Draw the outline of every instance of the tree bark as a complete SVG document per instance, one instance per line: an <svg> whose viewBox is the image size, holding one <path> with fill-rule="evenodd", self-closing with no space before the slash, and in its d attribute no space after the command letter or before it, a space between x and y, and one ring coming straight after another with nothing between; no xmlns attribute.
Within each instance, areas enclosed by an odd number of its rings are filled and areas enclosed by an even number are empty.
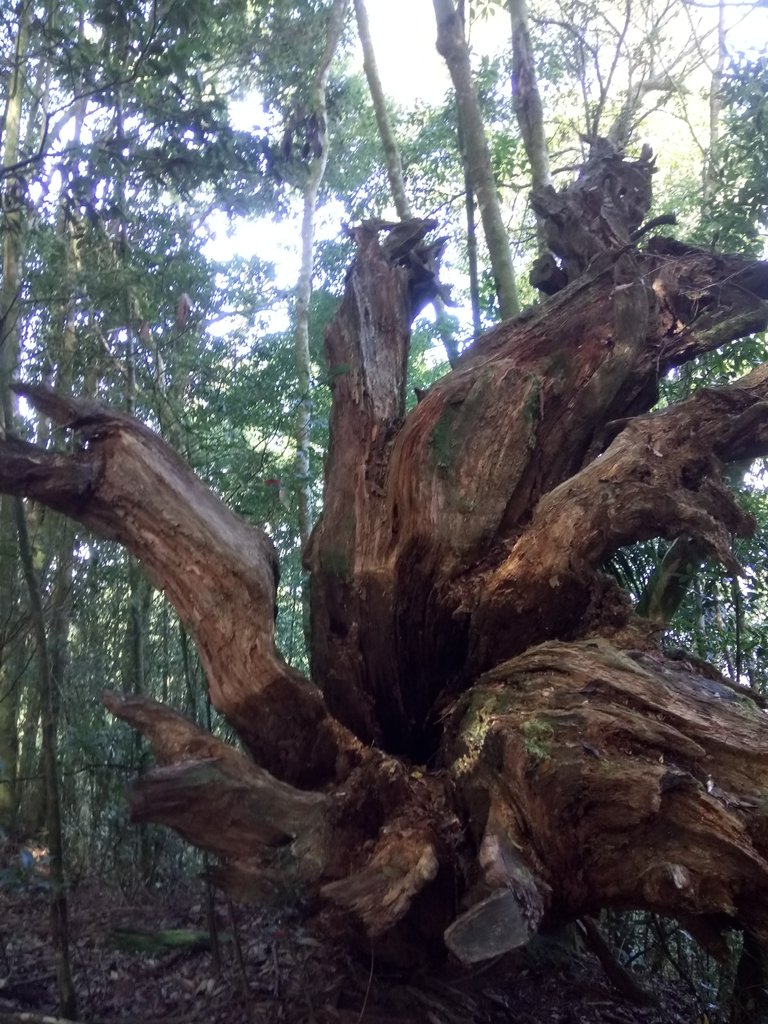
<svg viewBox="0 0 768 1024"><path fill-rule="evenodd" d="M311 156L303 189L303 209L301 233L301 263L296 292L294 342L299 397L296 426L296 469L299 533L302 545L308 541L313 520L310 479L310 452L312 409L311 386L311 361L309 343L309 310L312 288L312 271L314 259L314 222L318 194L327 163L329 140L327 125L326 92L331 65L343 27L348 0L334 0L330 10L326 39L319 66L315 71L309 88L311 116L315 120L317 136L309 144L317 146Z"/></svg>
<svg viewBox="0 0 768 1024"><path fill-rule="evenodd" d="M286 779L316 781L334 773L337 758L349 744L325 710L318 692L284 662L274 647L274 604L277 564L272 543L263 531L249 526L226 508L160 438L129 416L91 402L76 403L40 387L16 387L54 421L78 430L88 441L87 448L71 456L45 451L11 438L6 443L3 483L11 493L27 493L103 535L121 541L142 563L151 580L164 591L197 644L207 675L214 705L227 718L260 762ZM237 604L244 610L243 621L235 625L229 618L229 609ZM116 521L112 510L119 506L127 519L122 525ZM306 729L306 741L295 748L295 738ZM198 576L201 585L190 590L189 581Z"/></svg>
<svg viewBox="0 0 768 1024"><path fill-rule="evenodd" d="M515 113L531 171L531 188L538 189L552 184L544 120L543 107L539 90L535 57L530 35L526 0L509 0L508 6L510 10L512 42L512 94ZM546 249L543 225L539 222L537 229L540 252Z"/></svg>
<svg viewBox="0 0 768 1024"><path fill-rule="evenodd" d="M6 828L14 827L18 803L18 789L16 783L18 751L18 684L9 670L8 659L10 646L7 642L14 600L18 553L14 516L15 502L0 498L0 582L5 599L4 621L0 635L0 825ZM14 411L9 383L17 365L19 352L20 290L20 269L26 233L26 218L21 183L12 175L4 189L5 212L2 245L2 280L0 284L0 437L11 427ZM2 160L3 178L18 161L24 94L24 69L29 41L32 5L24 2L19 9L13 61L6 84Z"/></svg>
<svg viewBox="0 0 768 1024"><path fill-rule="evenodd" d="M288 668L274 647L275 554L264 532L237 519L154 433L124 414L28 385L16 385L29 402L78 434L82 446L72 455L48 452L9 437L0 446L0 489L42 501L130 548L176 608L200 651L213 702L244 741L241 754L146 697L106 697L108 708L148 736L159 767L140 780L132 800L135 821L163 821L224 860L213 877L241 898L279 897L287 885L303 889L325 920L359 922L380 949L434 950L437 936L463 961L477 962L523 944L540 929L609 907L649 909L681 919L714 948L723 929L736 926L766 943L768 914L768 722L750 697L706 665L663 653L658 623L641 616L602 565L623 546L650 537L686 537L738 575L730 540L755 528L728 490L725 464L768 453L768 363L727 386L706 389L653 414L660 374L768 324L768 265L657 238L642 252L634 241L650 200L651 155L629 163L609 149L564 194L547 196L548 230L573 280L538 307L484 335L406 417L404 410L410 319L437 284L424 274L430 222L361 225L343 302L325 337L333 399L323 512L305 554L311 575L312 683Z"/></svg>
<svg viewBox="0 0 768 1024"><path fill-rule="evenodd" d="M473 79L469 50L464 33L463 24L451 0L433 0L438 29L437 50L446 61L455 89L461 131L465 144L470 177L477 199L494 277L501 319L514 317L519 311L515 273L506 228L503 220L478 98Z"/></svg>
<svg viewBox="0 0 768 1024"><path fill-rule="evenodd" d="M3 627L3 634L0 638L0 828L9 833L16 827L19 800L18 765L19 751L18 716L18 682L10 670L9 643L10 633ZM10 608L15 606L14 588L10 581L15 575L15 560L0 548L0 586ZM6 612L4 626L12 621L10 614ZM3 503L7 510L9 502Z"/></svg>
<svg viewBox="0 0 768 1024"><path fill-rule="evenodd" d="M354 6L360 40L363 52L363 64L373 104L376 121L384 152L388 179L398 217L402 220L411 220L412 213L406 191L399 149L390 122L386 100L380 79L364 0L354 0Z"/></svg>
<svg viewBox="0 0 768 1024"><path fill-rule="evenodd" d="M464 199L467 241L467 255L470 301L472 316L473 331L472 340L476 341L482 333L482 324L480 302L479 270L475 197L466 149L457 108L457 130L459 147L461 154L464 185Z"/></svg>
<svg viewBox="0 0 768 1024"><path fill-rule="evenodd" d="M16 176L12 176L6 193L9 206L5 213L5 225L2 248L2 283L0 287L0 398L2 402L0 426L8 430L13 417L8 385L17 364L19 351L20 290L20 270L26 232L26 214L22 183ZM18 163L24 92L24 65L27 58L32 11L31 3L22 3L20 7L13 67L9 78L4 123L3 168L7 172Z"/></svg>
<svg viewBox="0 0 768 1024"><path fill-rule="evenodd" d="M712 71L709 94L709 143L702 172L702 209L706 216L718 192L721 136L720 125L723 103L722 91L725 66L727 55L725 17L725 1L721 0L718 5L717 44L714 67Z"/></svg>

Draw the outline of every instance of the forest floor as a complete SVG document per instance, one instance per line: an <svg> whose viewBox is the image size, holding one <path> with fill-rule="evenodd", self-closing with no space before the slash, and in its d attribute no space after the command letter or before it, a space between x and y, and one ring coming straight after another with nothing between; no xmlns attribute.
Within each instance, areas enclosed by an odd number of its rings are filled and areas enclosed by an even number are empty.
<svg viewBox="0 0 768 1024"><path fill-rule="evenodd" d="M592 956L512 956L469 970L450 962L439 970L406 973L385 968L374 956L358 962L332 948L290 915L239 906L232 910L222 897L216 897L222 942L219 969L209 950L172 950L162 954L120 951L115 944L116 930L206 929L205 897L202 882L133 895L102 883L80 882L69 895L71 949L80 1021L149 1024L154 1021L217 1024L476 1024L690 1024L702 1019L690 993L657 978L652 984L660 1004L652 1009L635 1007L614 992ZM45 884L7 885L0 877L0 1024L23 1019L15 1014L55 1014L55 978Z"/></svg>

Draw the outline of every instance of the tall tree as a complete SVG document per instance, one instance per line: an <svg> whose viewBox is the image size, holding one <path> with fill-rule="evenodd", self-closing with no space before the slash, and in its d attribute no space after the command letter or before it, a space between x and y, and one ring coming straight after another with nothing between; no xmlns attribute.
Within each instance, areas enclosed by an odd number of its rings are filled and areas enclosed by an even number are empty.
<svg viewBox="0 0 768 1024"><path fill-rule="evenodd" d="M705 209L711 204L717 191L718 175L718 161L720 142L723 101L722 90L727 51L726 45L725 6L724 2L719 2L718 7L717 36L717 46L711 76L709 95L709 143L704 163L702 178L702 199Z"/></svg>
<svg viewBox="0 0 768 1024"><path fill-rule="evenodd" d="M14 406L9 384L19 359L19 327L21 304L21 266L27 232L27 213L23 177L16 172L19 159L25 85L28 74L28 49L32 16L32 4L24 0L19 5L10 71L5 86L5 101L1 184L3 198L2 277L0 284L0 435L13 428ZM15 823L18 796L16 784L18 746L17 719L19 683L10 670L9 660L11 631L14 621L14 583L17 570L17 546L14 513L18 499L0 498L0 585L6 598L0 645L0 826L11 828Z"/></svg>
<svg viewBox="0 0 768 1024"><path fill-rule="evenodd" d="M326 93L331 66L343 28L348 0L333 0L328 13L328 21L322 51L308 88L306 118L300 126L304 136L304 145L309 162L302 192L301 263L296 291L294 338L299 396L297 412L296 440L297 444L296 470L299 511L299 532L302 544L307 543L312 527L312 502L310 466L310 451L312 408L311 385L312 376L309 337L309 314L314 256L315 217L318 194L328 159L329 138Z"/></svg>
<svg viewBox="0 0 768 1024"><path fill-rule="evenodd" d="M460 125L472 187L476 195L493 272L501 317L505 319L516 315L519 311L515 274L506 226L503 218L479 101L474 82L469 49L465 35L463 20L451 0L433 0L438 29L437 46L449 69L455 90Z"/></svg>
<svg viewBox="0 0 768 1024"><path fill-rule="evenodd" d="M21 264L26 234L26 211L25 179L19 174L20 142L25 86L28 77L27 54L32 16L32 4L24 0L19 5L14 57L7 87L2 162L2 177L4 188L4 227L2 245L2 281L0 285L0 394L2 398L2 426L7 430L12 418L12 405L8 383L17 363L19 354L19 327L21 304L20 284Z"/></svg>
<svg viewBox="0 0 768 1024"><path fill-rule="evenodd" d="M539 90L535 57L531 40L526 0L508 0L511 22L512 62L512 85L513 103L519 129L531 170L531 184L533 189L545 187L552 184L542 102ZM540 250L546 248L542 228L539 224L538 234Z"/></svg>
<svg viewBox="0 0 768 1024"><path fill-rule="evenodd" d="M363 64L372 99L377 124L383 148L388 179L398 217L402 220L410 219L413 214L407 197L399 148L391 124L387 108L387 103L380 79L364 0L354 0L354 7L359 35L363 52Z"/></svg>

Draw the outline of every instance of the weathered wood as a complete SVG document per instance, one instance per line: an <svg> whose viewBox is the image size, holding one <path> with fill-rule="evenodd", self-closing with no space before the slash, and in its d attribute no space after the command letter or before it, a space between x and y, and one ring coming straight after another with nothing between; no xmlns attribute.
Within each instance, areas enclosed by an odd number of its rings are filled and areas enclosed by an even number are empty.
<svg viewBox="0 0 768 1024"><path fill-rule="evenodd" d="M278 780L243 754L199 728L183 716L148 698L142 697L124 698L105 692L102 702L111 713L129 723L145 735L160 766L143 774L133 787L130 801L131 817L134 822L159 822L169 825L195 845L224 857L247 859L262 847L282 846L308 833L319 852L324 846L324 818L327 811L327 798L319 793L301 791Z"/></svg>
<svg viewBox="0 0 768 1024"><path fill-rule="evenodd" d="M507 889L500 889L493 892L461 915L444 933L445 942L449 950L464 964L472 964L498 956L527 944L536 933L539 921L530 921L522 910L514 891Z"/></svg>
<svg viewBox="0 0 768 1024"><path fill-rule="evenodd" d="M145 735L160 766L143 774L134 785L129 799L132 821L169 824L192 844L226 859L208 873L217 884L241 900L279 900L288 891L320 892L330 902L349 910L362 921L371 936L380 936L406 915L415 898L436 876L445 839L438 839L434 829L448 830L441 784L405 769L373 750L337 789L324 794L299 790L276 779L244 755L204 731L183 716L150 699L103 694L105 707Z"/></svg>
<svg viewBox="0 0 768 1024"><path fill-rule="evenodd" d="M700 548L737 576L741 570L730 549L732 535L751 536L755 522L739 508L722 478L722 463L739 458L747 450L751 456L768 453L768 366L762 366L729 387L705 389L691 399L662 412L632 419L601 456L541 499L528 526L520 532L504 561L487 576L472 619L478 648L472 663L481 669L528 646L533 638L582 636L591 631L616 632L630 621L630 609L612 582L601 575L600 566L625 543L659 536L674 538L686 533ZM547 620L541 623L540 608L547 607ZM517 625L513 635L507 627L512 619Z"/></svg>
<svg viewBox="0 0 768 1024"><path fill-rule="evenodd" d="M620 545L650 535L675 536L689 527L728 564L726 533L751 529L720 485L717 461L765 451L761 415L762 383L754 380L687 406L666 421L634 421L654 404L661 373L693 356L766 325L766 303L731 280L728 257L658 241L651 254L603 253L580 279L532 313L492 329L459 359L456 369L430 388L400 427L392 402L378 415L376 395L399 394L399 376L387 371L407 320L405 298L382 293L385 263L372 239L358 255L345 302L325 334L334 385L334 413L323 517L307 556L313 588L313 673L334 713L359 735L419 760L431 756L439 731L434 717L442 696L470 685L478 671L549 637L586 635L606 608L613 608L611 630L625 626L630 611L617 586L598 575L599 563ZM731 440L708 461L700 456L724 425ZM629 460L613 479L602 481L602 463L609 457ZM355 325L381 323L378 338L386 358ZM385 298L398 317L364 313ZM638 498L645 510L654 505L651 522L630 510ZM677 445L675 431L697 432L686 448ZM609 531L603 544L603 502L609 501ZM699 484L679 483L693 470ZM707 430L708 415L715 416L716 431ZM644 472L656 478L643 487ZM658 439L664 457L652 451Z"/></svg>
<svg viewBox="0 0 768 1024"><path fill-rule="evenodd" d="M571 644L552 642L534 648L489 672L457 705L450 718L450 769L473 822L496 801L503 785L505 814L516 827L520 853L545 898L545 919L579 917L602 906L643 907L669 914L671 905L682 913L741 922L768 942L768 719L749 697L684 663L666 661L661 654L622 651L599 639Z"/></svg>
<svg viewBox="0 0 768 1024"><path fill-rule="evenodd" d="M389 823L387 832L383 834L365 868L339 881L326 884L321 891L323 896L353 912L365 925L369 935L373 937L383 934L404 916L416 895L437 876L439 864L435 843L429 833L412 827L406 821Z"/></svg>
<svg viewBox="0 0 768 1024"><path fill-rule="evenodd" d="M384 519L384 481L390 449L405 412L405 390L411 314L408 271L397 259L391 260L380 244L377 224L356 231L358 254L349 273L343 306L326 332L326 351L333 398L330 431L335 440L326 467L323 512L304 557L311 574L312 677L321 684L328 708L366 741L382 736L378 718L387 713L385 706L377 707L370 693L349 682L359 677L359 660L365 658L372 672L383 652L379 649L377 628L385 643L391 632L385 622L375 623L365 612L378 599L374 571L369 582L360 574L373 557L369 523ZM382 594L378 611L381 617L391 617L386 594Z"/></svg>
<svg viewBox="0 0 768 1024"><path fill-rule="evenodd" d="M56 422L75 431L84 445L71 457L49 452L9 439L3 441L0 462L0 488L37 499L78 520L101 535L121 542L137 557L156 586L166 594L198 646L214 706L226 717L259 763L280 778L294 782L323 780L345 772L359 756L357 742L327 713L319 691L285 663L274 645L274 606L278 567L272 542L264 532L236 516L156 434L131 417L94 403L59 396L42 386L16 385L16 391Z"/></svg>
<svg viewBox="0 0 768 1024"><path fill-rule="evenodd" d="M468 963L514 948L542 927L611 907L644 908L679 917L717 953L724 925L744 927L760 942L768 941L768 731L763 711L713 671L658 650L658 623L643 619L600 565L622 546L644 538L682 536L738 574L730 538L749 535L754 525L728 492L722 464L768 452L768 366L652 415L661 373L767 325L768 266L656 239L644 253L635 248L653 166L648 154L631 165L604 153L574 191L593 215L584 244L560 240L570 282L539 307L490 331L404 416L409 323L423 284L430 288L428 224L362 226L344 301L325 338L333 396L324 511L304 557L312 575L312 683L286 666L274 645L275 559L266 534L236 518L153 432L122 414L29 386L19 388L37 408L74 430L84 446L73 454L50 453L10 438L0 441L0 489L38 499L129 547L172 601L199 648L214 703L242 737L247 754L237 753L153 701L107 697L108 708L148 735L159 765L139 782L132 804L136 820L163 821L225 860L211 871L220 884L246 898L275 897L296 886L316 904L353 916L378 943L398 931L445 942Z"/></svg>
<svg viewBox="0 0 768 1024"><path fill-rule="evenodd" d="M558 191L550 183L534 187L531 197L532 206L543 229L544 244L561 260L565 283L576 280L585 272L593 259L601 254L617 250L628 245L644 220L651 206L651 178L656 166L650 148L646 146L637 161L626 160L619 149L606 139L591 139L588 158L576 180ZM532 281L537 287L553 284L557 277L551 272L543 278L538 273ZM543 286L544 292L553 293Z"/></svg>

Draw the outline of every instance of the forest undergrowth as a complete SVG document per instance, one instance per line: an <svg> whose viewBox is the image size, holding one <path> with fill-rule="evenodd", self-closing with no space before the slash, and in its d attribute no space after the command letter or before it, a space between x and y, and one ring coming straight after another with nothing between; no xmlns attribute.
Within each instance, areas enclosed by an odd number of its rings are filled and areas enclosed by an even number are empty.
<svg viewBox="0 0 768 1024"><path fill-rule="evenodd" d="M70 893L72 957L75 984L80 995L79 1020L91 1022L217 1024L364 1024L673 1024L693 1024L703 1019L691 993L683 985L655 979L651 983L660 1005L637 1008L613 991L595 958L586 953L568 954L544 940L535 951L510 955L469 970L450 960L438 968L416 973L386 966L373 952L367 961L347 958L333 942L312 930L289 911L233 905L218 896L215 910L219 944L219 966L205 938L209 935L204 883L196 880L131 892L95 878L82 878ZM41 1021L55 1015L56 991L46 879L34 876L0 889L0 1024ZM126 950L126 943L162 933L182 931L197 940L195 947L146 952Z"/></svg>

